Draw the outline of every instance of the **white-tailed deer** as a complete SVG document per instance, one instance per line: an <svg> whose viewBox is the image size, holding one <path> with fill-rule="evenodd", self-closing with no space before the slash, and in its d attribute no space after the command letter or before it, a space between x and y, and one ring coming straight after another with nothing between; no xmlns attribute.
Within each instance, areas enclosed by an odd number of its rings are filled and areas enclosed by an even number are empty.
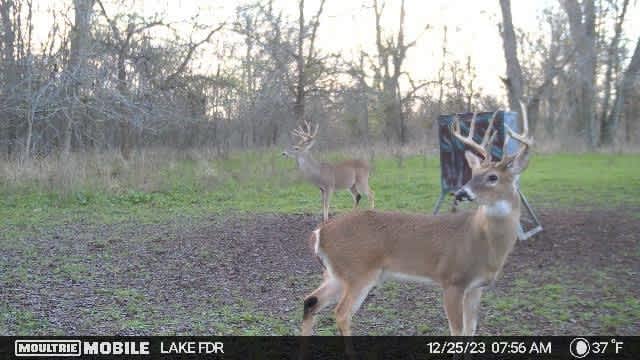
<svg viewBox="0 0 640 360"><path fill-rule="evenodd" d="M292 131L292 135L299 138L298 143L290 146L284 150L282 154L296 159L297 164L305 179L319 188L322 196L323 216L324 223L328 220L330 201L332 194L335 190L349 189L353 198L353 209L357 207L363 193L369 199L371 208L374 208L374 194L368 183L370 166L366 161L354 159L334 164L316 161L310 152L315 142L315 137L318 131L318 125L313 129L307 121L304 128L301 126Z"/></svg>
<svg viewBox="0 0 640 360"><path fill-rule="evenodd" d="M443 301L451 335L475 335L478 309L483 288L494 283L516 241L520 214L520 199L516 188L518 176L524 171L528 163L529 146L533 143L527 135L528 130L526 113L523 109L523 134L516 134L507 127L508 135L523 145L516 155L503 157L500 162L492 162L490 152L486 147L492 144L493 117L481 143L473 142L475 119L474 115L468 136L462 136L456 119L454 135L479 154L467 150L465 155L473 176L455 195L457 200L475 200L480 206L473 211L434 215L371 211L353 212L331 220L314 230L309 240L315 253L325 268L323 283L304 299L304 316L301 335L311 335L316 312L337 301L335 311L338 330L343 335L351 335L351 319L373 287L387 278L437 283L443 287Z"/></svg>

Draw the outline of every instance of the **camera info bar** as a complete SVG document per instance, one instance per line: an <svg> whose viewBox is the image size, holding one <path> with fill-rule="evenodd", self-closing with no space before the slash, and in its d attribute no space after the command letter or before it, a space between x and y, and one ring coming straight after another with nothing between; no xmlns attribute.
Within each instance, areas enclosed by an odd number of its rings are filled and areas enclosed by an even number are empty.
<svg viewBox="0 0 640 360"><path fill-rule="evenodd" d="M625 336L571 337L567 336L489 337L402 337L386 336L378 337L360 336L348 338L338 337L244 337L221 336L175 337L0 337L0 358L21 359L29 358L120 359L156 358L171 359L255 359L326 358L343 357L390 359L412 358L419 359L439 359L458 358L462 355L476 359L640 359L640 336Z"/></svg>

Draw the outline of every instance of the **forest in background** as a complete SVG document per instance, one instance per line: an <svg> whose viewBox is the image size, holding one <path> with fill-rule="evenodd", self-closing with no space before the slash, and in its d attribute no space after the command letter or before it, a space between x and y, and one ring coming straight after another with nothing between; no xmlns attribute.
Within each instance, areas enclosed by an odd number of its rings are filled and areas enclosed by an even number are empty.
<svg viewBox="0 0 640 360"><path fill-rule="evenodd" d="M131 11L124 0L69 0L46 14L56 20L45 41L37 42L32 34L38 25L33 12L35 0L0 0L0 158L22 162L54 156L65 158L74 153L116 151L126 160L143 148L159 146L180 149L208 147L223 157L232 150L267 147L289 143L291 129L305 120L320 124L323 137L321 147L334 149L346 146L401 146L436 141L434 122L438 114L466 111L489 111L501 108L519 109L518 101L523 98L537 141L557 150L593 150L604 148L631 149L640 142L640 39L629 38L622 28L638 4L632 0L558 0L542 12L539 33L524 33L512 19L511 0L499 0L501 18L495 29L502 35L502 49L495 49L495 55L503 56L507 65L502 79L505 97L483 94L477 85L473 55L461 62L447 56L452 46L447 39L448 28L435 29L423 23L424 30L442 33L441 42L432 44L444 55L439 71L429 79L417 79L407 70L406 59L417 41L404 33L407 11L403 0L396 12L382 0L363 0L363 5L376 19L370 32L375 48L352 59L322 50L315 41L323 29L323 18L327 0L320 0L311 6L303 0L295 2L297 16L288 16L270 0L254 0L238 5L233 17L214 25L206 25L196 17L179 29L160 15L146 16ZM213 72L203 73L194 64L195 58L221 58ZM395 18L396 28L392 32L382 26L382 18ZM221 46L209 47L214 40Z"/></svg>

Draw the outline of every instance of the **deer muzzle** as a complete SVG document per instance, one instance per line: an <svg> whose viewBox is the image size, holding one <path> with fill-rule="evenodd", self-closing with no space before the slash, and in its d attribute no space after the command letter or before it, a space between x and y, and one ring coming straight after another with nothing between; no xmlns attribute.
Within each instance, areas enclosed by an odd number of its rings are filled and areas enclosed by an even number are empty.
<svg viewBox="0 0 640 360"><path fill-rule="evenodd" d="M465 200L472 201L476 198L475 194L467 187L466 186L459 189L459 190L454 193L454 195L456 202Z"/></svg>

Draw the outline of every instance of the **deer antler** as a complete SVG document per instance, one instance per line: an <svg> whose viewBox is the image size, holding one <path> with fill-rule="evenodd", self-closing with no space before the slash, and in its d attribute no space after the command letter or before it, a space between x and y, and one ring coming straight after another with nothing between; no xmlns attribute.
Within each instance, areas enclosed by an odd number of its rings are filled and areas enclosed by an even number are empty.
<svg viewBox="0 0 640 360"><path fill-rule="evenodd" d="M509 126L505 124L505 127L509 136L514 139L520 142L526 146L531 146L533 143L533 138L528 136L529 129L528 124L528 118L527 114L526 105L521 100L520 103L523 121L523 129L522 134L518 134L513 131Z"/></svg>
<svg viewBox="0 0 640 360"><path fill-rule="evenodd" d="M486 131L480 143L475 142L473 138L475 130L475 124L477 113L474 113L471 121L468 134L466 137L461 135L460 128L460 119L456 114L456 119L454 120L452 133L459 140L473 149L481 155L486 163L491 160L490 152L490 148L493 143L495 136L493 125L495 119L498 111L495 111L490 120Z"/></svg>
<svg viewBox="0 0 640 360"><path fill-rule="evenodd" d="M304 122L304 128L302 125L293 130L292 134L300 138L300 143L307 143L313 140L317 134L319 129L319 125L315 125L315 130L312 125L307 121Z"/></svg>
<svg viewBox="0 0 640 360"><path fill-rule="evenodd" d="M523 129L521 134L516 133L506 124L504 125L508 136L505 137L503 148L503 154L506 154L507 143L509 138L511 138L519 142L525 146L519 151L518 155L523 152L529 147L533 145L534 141L532 137L528 135L529 130L528 121L527 111L526 106L523 101L520 101L520 104L522 116ZM508 157L507 156L503 156L502 162L506 161Z"/></svg>

